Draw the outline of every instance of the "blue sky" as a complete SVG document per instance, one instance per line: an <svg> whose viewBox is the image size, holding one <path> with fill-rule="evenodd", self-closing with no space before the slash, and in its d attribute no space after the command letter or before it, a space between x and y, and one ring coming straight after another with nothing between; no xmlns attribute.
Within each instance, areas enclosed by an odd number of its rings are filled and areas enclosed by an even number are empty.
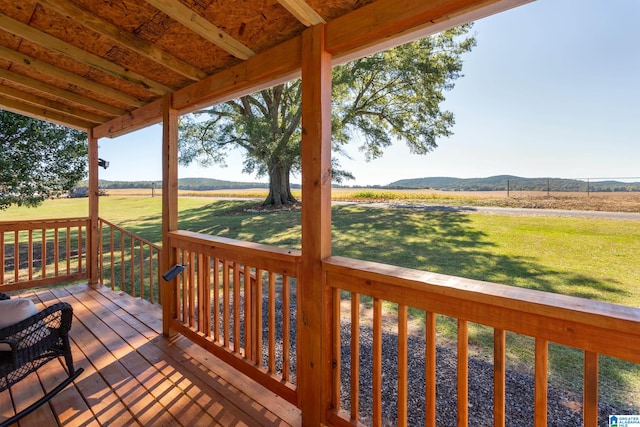
<svg viewBox="0 0 640 427"><path fill-rule="evenodd" d="M382 158L367 163L354 146L351 150L352 159L341 159L341 165L357 177L347 185L384 185L399 179L433 176L480 177L507 174L527 177L612 178L640 177L640 0L540 0L479 21L474 26L478 44L475 49L464 57L463 77L456 82L456 87L447 94L446 108L455 114L454 136L440 140L438 148L425 156L411 155L401 141L388 149ZM100 140L99 156L111 162L108 170L100 169L100 178L108 180L160 180L161 126L156 126L113 140ZM205 177L235 181L259 181L255 176L241 174L241 156L239 152L228 159L228 167L199 168L195 165L179 169L179 177Z"/></svg>

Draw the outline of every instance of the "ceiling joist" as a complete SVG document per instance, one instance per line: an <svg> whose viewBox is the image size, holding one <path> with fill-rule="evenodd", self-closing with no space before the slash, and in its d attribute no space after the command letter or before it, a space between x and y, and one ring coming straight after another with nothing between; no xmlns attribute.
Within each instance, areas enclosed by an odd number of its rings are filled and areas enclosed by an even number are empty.
<svg viewBox="0 0 640 427"><path fill-rule="evenodd" d="M181 75L194 81L198 81L208 77L206 73L193 66L166 52L152 44L129 33L123 31L118 27L110 22L87 11L67 0L39 0L39 3L51 9L72 19L83 26L110 39L131 50Z"/></svg>
<svg viewBox="0 0 640 427"><path fill-rule="evenodd" d="M108 119L102 116L77 109L73 109L67 105L38 96L5 86L0 86L0 96L4 95L17 101L22 101L47 110L56 111L62 114L77 117L77 118L91 123L95 125L106 122Z"/></svg>
<svg viewBox="0 0 640 427"><path fill-rule="evenodd" d="M315 11L305 0L278 0L278 2L303 24L308 27L324 23L326 23L322 16Z"/></svg>
<svg viewBox="0 0 640 427"><path fill-rule="evenodd" d="M27 55L21 53L0 45L0 56L4 59L29 68L40 73L56 78L78 87L133 107L139 107L144 105L144 102L114 89L100 84L94 81L87 79L65 70L54 66Z"/></svg>
<svg viewBox="0 0 640 427"><path fill-rule="evenodd" d="M159 95L163 95L172 91L172 89L160 84L115 63L109 61L75 46L49 35L28 25L13 19L3 14L0 14L0 29L8 32L60 54L62 54L90 67L107 73L120 79L125 80Z"/></svg>
<svg viewBox="0 0 640 427"><path fill-rule="evenodd" d="M93 109L103 112L107 115L114 116L118 116L126 113L126 111L75 93L47 84L35 79L3 69L0 69L0 78L10 81L14 83L49 95L58 98L61 102L65 100L73 102L79 105L84 105Z"/></svg>
<svg viewBox="0 0 640 427"><path fill-rule="evenodd" d="M232 55L240 59L245 60L255 55L253 51L207 20L189 8L178 1L172 0L145 0L148 3L180 23L195 33L226 51Z"/></svg>
<svg viewBox="0 0 640 427"><path fill-rule="evenodd" d="M0 108L9 111L38 119L73 128L86 131L93 127L92 123L67 115L29 104L11 99L0 97Z"/></svg>

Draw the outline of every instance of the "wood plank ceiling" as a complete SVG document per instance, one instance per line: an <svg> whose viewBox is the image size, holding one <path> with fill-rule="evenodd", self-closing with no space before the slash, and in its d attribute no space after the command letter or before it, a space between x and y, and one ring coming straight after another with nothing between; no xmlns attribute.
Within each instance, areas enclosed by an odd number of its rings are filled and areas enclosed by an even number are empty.
<svg viewBox="0 0 640 427"><path fill-rule="evenodd" d="M338 59L343 61L441 30L445 28L519 5L528 0L31 0L0 0L0 108L83 130L93 129L98 137L118 135L160 120L161 98L171 93L174 108L185 112L297 76L300 68L300 35L307 27L327 23L326 47Z"/></svg>

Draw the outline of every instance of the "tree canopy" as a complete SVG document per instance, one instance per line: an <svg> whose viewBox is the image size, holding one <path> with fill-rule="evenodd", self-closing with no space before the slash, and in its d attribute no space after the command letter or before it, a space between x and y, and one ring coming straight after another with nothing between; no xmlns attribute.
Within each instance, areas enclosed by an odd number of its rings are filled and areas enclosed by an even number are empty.
<svg viewBox="0 0 640 427"><path fill-rule="evenodd" d="M37 206L47 198L59 195L71 189L87 175L87 137L86 133L5 111L0 111L0 211L12 205L25 206Z"/></svg>
<svg viewBox="0 0 640 427"><path fill-rule="evenodd" d="M436 148L438 138L450 136L454 120L453 113L441 110L441 104L445 99L443 92L452 89L455 81L462 75L462 54L471 50L475 43L474 37L469 35L471 23L334 68L332 80L332 144L335 152L342 153L344 146L353 140L361 141L359 148L368 160L377 158L396 140L404 141L414 154L425 154ZM290 191L290 175L300 171L301 137L301 81L295 80L203 110L181 119L180 132L180 162L185 165L197 160L206 167L215 164L225 165L225 159L231 149L241 148L244 152L243 172L269 177L269 194L264 204L282 205L296 202ZM339 159L333 155L332 179L337 182L353 177L351 173L340 168Z"/></svg>

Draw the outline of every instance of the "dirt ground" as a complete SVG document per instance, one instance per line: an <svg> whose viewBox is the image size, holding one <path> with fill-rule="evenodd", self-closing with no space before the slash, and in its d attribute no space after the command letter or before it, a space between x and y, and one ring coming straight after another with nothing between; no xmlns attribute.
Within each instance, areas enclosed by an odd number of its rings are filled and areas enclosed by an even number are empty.
<svg viewBox="0 0 640 427"><path fill-rule="evenodd" d="M489 195L483 196L476 195L478 204L486 206L527 208L538 209L552 209L585 210L617 212L631 212L636 213L640 212L640 193L592 193L588 195L581 193L552 193L548 196L546 193L530 194L524 193L522 194L513 194L509 197L498 197Z"/></svg>

